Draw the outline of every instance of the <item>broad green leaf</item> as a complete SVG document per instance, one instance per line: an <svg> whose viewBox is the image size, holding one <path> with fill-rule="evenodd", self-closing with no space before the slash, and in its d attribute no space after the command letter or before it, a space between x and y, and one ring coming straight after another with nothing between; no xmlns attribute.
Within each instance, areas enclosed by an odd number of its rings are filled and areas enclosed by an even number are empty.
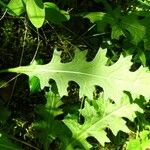
<svg viewBox="0 0 150 150"><path fill-rule="evenodd" d="M126 121L121 118L125 117L133 121L136 116L135 113L136 111L140 111L142 112L140 107L136 104L133 103L131 104L129 99L127 95L125 95L118 104L113 104L108 101L101 99L94 101L91 102L94 103L90 105L90 102L86 101L85 100L85 104L84 109L81 109L80 112L84 117L84 122L82 125L78 123L76 119L75 120L73 116L69 115L63 120L65 124L69 127L72 132L72 138L70 141L70 145L72 145L76 146L76 141L80 142L84 147L85 145L85 149L89 149L90 147L89 143L85 140L90 136L95 137L98 141L100 144L104 146L105 142L109 142L110 141L105 130L107 128L111 129L114 135L116 136L119 131L130 132L126 125Z"/></svg>
<svg viewBox="0 0 150 150"><path fill-rule="evenodd" d="M66 11L62 11L58 8L56 4L50 2L46 2L45 4L44 2L46 14L46 19L51 22L56 24L60 24L65 21L69 20L69 18L70 18L68 13Z"/></svg>
<svg viewBox="0 0 150 150"><path fill-rule="evenodd" d="M25 11L25 7L23 3L23 0L12 0L8 3L7 7L9 8L8 12L12 15L19 16L20 15Z"/></svg>
<svg viewBox="0 0 150 150"><path fill-rule="evenodd" d="M58 91L60 96L67 95L67 90L65 90L68 86L68 81L74 81L80 85L80 95L81 97L85 95L92 99L93 97L94 85L98 85L102 87L104 91L104 98L108 98L112 99L116 102L121 99L123 91L130 91L133 96L137 96L142 95L146 98L150 98L150 91L149 93L150 85L150 74L147 68L140 67L136 72L130 72L129 70L132 64L131 61L131 56L124 57L121 55L119 59L116 63L111 66L106 66L107 59L106 54L106 50L100 49L97 54L93 61L87 62L85 59L86 51L80 51L77 49L75 54L75 58L71 62L67 63L60 63L60 57L61 56L54 54L53 58L51 62L45 65L37 65L21 66L19 67L0 71L2 72L6 71L11 72L15 72L27 74L30 77L35 76L40 79L41 87L42 88L45 86L49 86L49 79L51 78L55 80L58 87Z"/></svg>
<svg viewBox="0 0 150 150"><path fill-rule="evenodd" d="M45 10L44 5L42 1L43 0L27 0L26 3L26 8L28 16L31 22L36 28L40 28L43 24L45 19Z"/></svg>

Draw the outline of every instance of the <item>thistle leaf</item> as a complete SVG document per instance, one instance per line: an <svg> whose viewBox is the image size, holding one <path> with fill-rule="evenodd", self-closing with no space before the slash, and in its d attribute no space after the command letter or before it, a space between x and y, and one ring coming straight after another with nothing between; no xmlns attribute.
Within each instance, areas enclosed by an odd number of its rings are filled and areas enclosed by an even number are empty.
<svg viewBox="0 0 150 150"><path fill-rule="evenodd" d="M60 63L60 56L54 54L53 58L51 62L45 65L35 65L23 66L15 68L9 69L6 71L10 72L14 72L27 74L30 77L35 76L40 79L41 87L42 88L45 86L49 86L49 79L51 78L55 80L57 84L60 96L66 95L67 93L66 89L69 81L74 81L80 85L80 95L81 97L86 95L89 99L93 99L94 85L98 85L102 87L104 91L104 99L110 98L116 102L122 98L123 91L130 91L133 96L137 97L142 94L146 98L150 98L150 91L149 93L150 85L150 75L148 71L147 73L147 68L140 67L137 71L133 72L129 71L132 64L131 61L131 56L124 57L121 55L119 59L116 63L111 66L106 66L107 59L106 54L106 50L100 49L97 54L93 61L89 62L85 61L86 51L79 51L78 48L75 54L75 58L71 62L67 63Z"/></svg>
<svg viewBox="0 0 150 150"><path fill-rule="evenodd" d="M76 146L77 142L76 141L80 142L84 147L85 145L85 149L90 148L90 144L86 141L87 138L91 136L96 138L100 144L104 146L105 142L109 142L110 141L105 130L107 128L111 129L114 135L116 136L119 130L129 133L130 131L126 125L126 121L121 118L123 117L127 118L133 121L136 116L134 112L138 111L142 112L141 108L136 104L132 103L131 105L130 100L127 95L125 95L118 104L113 104L103 99L100 99L96 101L92 101L91 105L89 101L85 101L85 105L84 109L81 109L80 112L84 117L84 122L82 125L78 123L76 119L75 120L73 116L69 115L64 119L64 123L69 127L72 132L72 138L70 141L70 145Z"/></svg>

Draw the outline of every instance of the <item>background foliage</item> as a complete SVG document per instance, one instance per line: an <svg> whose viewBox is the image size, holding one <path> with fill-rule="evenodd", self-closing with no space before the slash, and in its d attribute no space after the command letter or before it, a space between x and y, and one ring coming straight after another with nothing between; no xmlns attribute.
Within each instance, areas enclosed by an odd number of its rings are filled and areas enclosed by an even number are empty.
<svg viewBox="0 0 150 150"><path fill-rule="evenodd" d="M150 148L149 132L150 128L149 101L150 95L149 91L150 81L149 69L150 63L150 46L149 24L150 17L149 13L150 7L150 2L147 0L90 0L92 1L85 0L81 1L77 0L53 0L49 1L43 0L0 0L0 37L1 41L0 52L0 143L0 149L20 150L22 149L31 150L50 150L68 150L81 149L90 150L109 149L146 150Z"/></svg>

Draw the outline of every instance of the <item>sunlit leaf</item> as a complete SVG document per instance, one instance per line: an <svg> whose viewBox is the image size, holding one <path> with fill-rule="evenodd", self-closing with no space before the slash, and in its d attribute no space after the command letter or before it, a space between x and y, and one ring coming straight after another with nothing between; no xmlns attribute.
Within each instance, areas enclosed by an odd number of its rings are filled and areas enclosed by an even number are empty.
<svg viewBox="0 0 150 150"><path fill-rule="evenodd" d="M25 10L25 6L24 5L23 0L12 0L8 3L7 7L9 8L8 12L12 15L18 16L22 14Z"/></svg>
<svg viewBox="0 0 150 150"><path fill-rule="evenodd" d="M69 145L73 145L76 146L77 142L81 142L85 149L90 149L90 144L85 140L90 136L91 136L97 139L100 144L104 146L105 142L110 142L110 141L105 130L107 128L111 129L111 130L115 136L116 136L119 131L130 132L126 125L126 121L121 118L124 117L128 118L133 121L136 116L135 113L137 111L141 111L141 108L136 104L131 104L129 99L128 96L126 96L122 98L122 100L117 104L113 104L103 99L99 99L96 101L92 101L93 105L92 105L87 101L85 101L85 104L84 109L79 110L84 117L84 122L83 124L79 124L75 118L73 116L69 115L64 119L64 123L69 127L72 132L72 138Z"/></svg>
<svg viewBox="0 0 150 150"><path fill-rule="evenodd" d="M39 28L43 25L45 18L45 10L44 5L42 1L43 0L27 0L26 3L26 8L28 16L31 22L35 27Z"/></svg>
<svg viewBox="0 0 150 150"><path fill-rule="evenodd" d="M124 91L129 91L132 95L137 97L142 94L146 99L150 98L150 91L149 93L150 85L150 74L147 68L140 67L137 71L133 72L129 71L132 64L131 60L131 56L124 57L121 55L119 59L116 63L111 66L106 66L107 59L106 54L106 50L100 49L97 54L93 61L87 62L85 58L86 52L84 51L79 51L77 48L76 52L75 57L71 62L67 63L60 63L60 56L55 54L51 62L45 65L35 65L23 66L6 70L5 71L22 73L26 74L31 77L31 76L35 76L40 79L41 87L49 86L49 79L51 78L55 80L58 87L58 91L61 96L66 95L68 91L64 89L66 89L69 81L74 81L80 85L80 97L85 95L92 99L93 97L94 85L98 85L102 87L104 91L104 98L108 98L112 99L116 102L120 100Z"/></svg>

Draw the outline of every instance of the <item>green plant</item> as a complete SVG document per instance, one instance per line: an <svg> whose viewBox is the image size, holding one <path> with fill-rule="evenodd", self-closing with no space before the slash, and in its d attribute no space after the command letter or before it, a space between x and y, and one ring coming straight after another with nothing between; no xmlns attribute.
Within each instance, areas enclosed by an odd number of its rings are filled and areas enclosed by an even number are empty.
<svg viewBox="0 0 150 150"><path fill-rule="evenodd" d="M144 150L149 148L149 121L150 75L149 71L150 63L150 55L149 48L150 38L149 21L150 17L149 13L150 7L149 1L143 0L138 0L134 1L130 0L121 1L101 0L95 0L91 1L85 0L81 2L74 0L72 3L67 0L60 1L56 0L52 0L48 2L44 0L16 0L4 1L0 0L0 6L4 15L0 18L2 43L0 50L1 60L0 81L0 85L4 90L8 87L12 80L20 76L24 79L20 80L19 77L13 84L11 93L9 98L0 97L1 112L0 123L2 131L0 137L0 148L7 149L42 149L46 150L53 149L63 149L70 150L79 149L83 150L96 149L122 149L133 150L131 149ZM17 73L9 81L5 81L4 75L11 73ZM7 64L3 66L3 61ZM20 63L13 62L15 60ZM6 102L2 101L6 98ZM11 143L15 140L15 144Z"/></svg>

